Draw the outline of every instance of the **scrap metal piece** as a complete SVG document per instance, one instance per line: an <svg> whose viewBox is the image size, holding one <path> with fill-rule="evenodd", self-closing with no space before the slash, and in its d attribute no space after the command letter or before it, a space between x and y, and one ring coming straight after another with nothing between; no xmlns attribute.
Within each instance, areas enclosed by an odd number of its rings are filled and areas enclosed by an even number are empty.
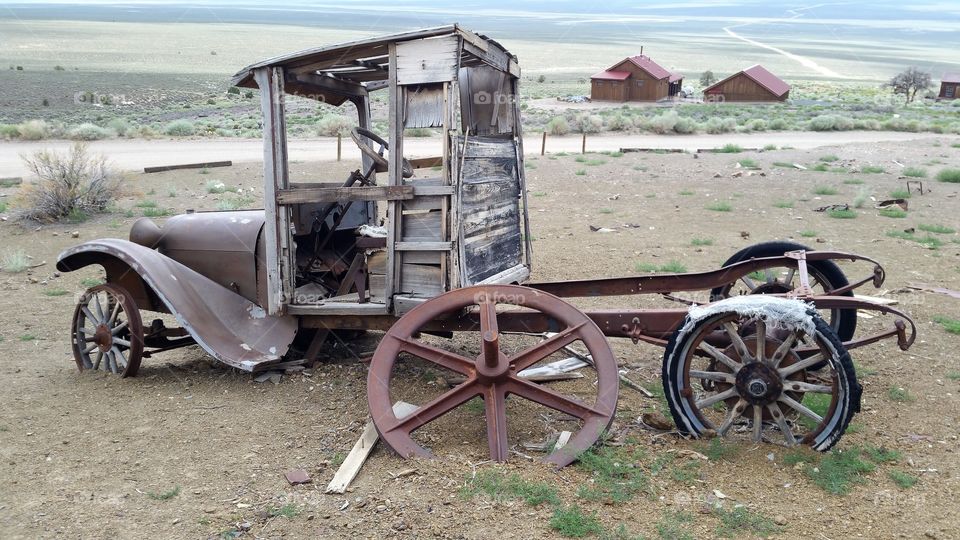
<svg viewBox="0 0 960 540"><path fill-rule="evenodd" d="M368 402L376 429L387 444L402 457L431 457L431 453L411 439L412 432L478 396L483 398L486 410L487 435L491 459L504 462L509 456L505 399L507 394L526 399L579 419L582 425L562 451L556 450L543 460L558 467L568 465L593 444L612 421L615 412L619 383L616 361L602 331L588 316L573 306L552 295L525 287L508 285L489 285L454 290L423 303L410 311L389 329L379 345L371 363L368 376ZM390 408L390 383L394 365L402 351L467 377L464 382L422 406L413 414L401 420ZM585 343L597 374L596 401L588 403L546 388L526 380L516 374L578 340ZM479 308L478 320L482 348L478 357L470 358L423 343L413 337L426 325L467 308ZM500 348L498 318L507 314L497 312L497 304L526 308L520 315L545 315L553 321L559 331L552 337L508 358Z"/></svg>

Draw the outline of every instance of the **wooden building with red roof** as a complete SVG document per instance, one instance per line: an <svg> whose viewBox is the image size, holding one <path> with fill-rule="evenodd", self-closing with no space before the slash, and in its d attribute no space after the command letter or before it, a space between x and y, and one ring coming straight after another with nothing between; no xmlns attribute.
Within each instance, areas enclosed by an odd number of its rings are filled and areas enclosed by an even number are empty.
<svg viewBox="0 0 960 540"><path fill-rule="evenodd" d="M734 74L704 89L704 101L711 102L747 102L784 101L789 98L790 85L758 64Z"/></svg>
<svg viewBox="0 0 960 540"><path fill-rule="evenodd" d="M591 76L591 99L597 101L657 101L680 94L683 76L665 69L647 56L640 54L625 59L606 70Z"/></svg>

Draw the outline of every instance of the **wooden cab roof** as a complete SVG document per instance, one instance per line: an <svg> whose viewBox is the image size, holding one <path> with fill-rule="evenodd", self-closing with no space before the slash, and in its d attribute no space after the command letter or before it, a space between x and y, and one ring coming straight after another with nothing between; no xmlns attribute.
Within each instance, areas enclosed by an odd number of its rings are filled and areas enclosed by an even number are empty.
<svg viewBox="0 0 960 540"><path fill-rule="evenodd" d="M366 96L367 92L386 87L389 74L389 49L391 45L411 41L448 36L458 37L461 44L459 48L459 66L486 64L517 77L521 74L516 58L495 41L452 24L443 26L380 36L303 50L271 58L245 67L232 77L232 85L240 87L257 88L253 73L259 68L278 67L285 71L285 92L300 95L324 101L337 106L347 100Z"/></svg>

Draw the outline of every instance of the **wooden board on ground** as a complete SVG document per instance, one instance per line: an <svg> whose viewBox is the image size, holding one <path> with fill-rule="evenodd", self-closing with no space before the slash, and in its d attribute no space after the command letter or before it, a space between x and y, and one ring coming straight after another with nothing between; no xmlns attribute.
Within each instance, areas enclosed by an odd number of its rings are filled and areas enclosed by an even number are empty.
<svg viewBox="0 0 960 540"><path fill-rule="evenodd" d="M174 165L165 166L145 167L144 169L144 173L154 173L184 169L194 169L224 167L232 166L232 161L218 161L216 162L210 162Z"/></svg>
<svg viewBox="0 0 960 540"><path fill-rule="evenodd" d="M333 494L340 494L344 493L358 473L363 464L366 460L379 438L378 434L372 420L368 420L360 438L355 444L327 487L324 493ZM394 404L393 411L398 418L402 418L411 414L420 407L401 401Z"/></svg>

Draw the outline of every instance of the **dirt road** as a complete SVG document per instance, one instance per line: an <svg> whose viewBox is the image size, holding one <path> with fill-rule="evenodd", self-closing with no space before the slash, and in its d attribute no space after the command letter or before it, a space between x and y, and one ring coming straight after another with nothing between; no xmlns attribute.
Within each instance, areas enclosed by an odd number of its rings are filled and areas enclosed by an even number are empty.
<svg viewBox="0 0 960 540"><path fill-rule="evenodd" d="M839 144L943 138L943 135L890 132L849 131L825 133L805 132L786 132L743 134L662 136L658 135L626 135L590 136L587 142L588 151L614 151L624 147L655 148L678 148L691 151L701 148L712 148L731 143L747 148L758 148L769 144L800 149ZM225 160L231 160L237 163L262 161L262 142L258 139L165 140L109 140L90 143L91 150L105 155L122 169L137 170L150 166ZM20 156L46 148L62 150L70 146L71 141L50 141L32 142L0 142L0 176L22 176L28 173ZM288 143L289 159L293 161L319 161L335 159L337 142L334 138L293 139ZM407 157L419 157L439 154L440 142L438 138L414 138L404 141ZM581 136L550 137L547 142L547 152L579 152L581 145ZM540 152L540 134L531 134L526 137L526 150L527 154ZM345 159L359 159L359 153L349 140L344 140L343 153Z"/></svg>

